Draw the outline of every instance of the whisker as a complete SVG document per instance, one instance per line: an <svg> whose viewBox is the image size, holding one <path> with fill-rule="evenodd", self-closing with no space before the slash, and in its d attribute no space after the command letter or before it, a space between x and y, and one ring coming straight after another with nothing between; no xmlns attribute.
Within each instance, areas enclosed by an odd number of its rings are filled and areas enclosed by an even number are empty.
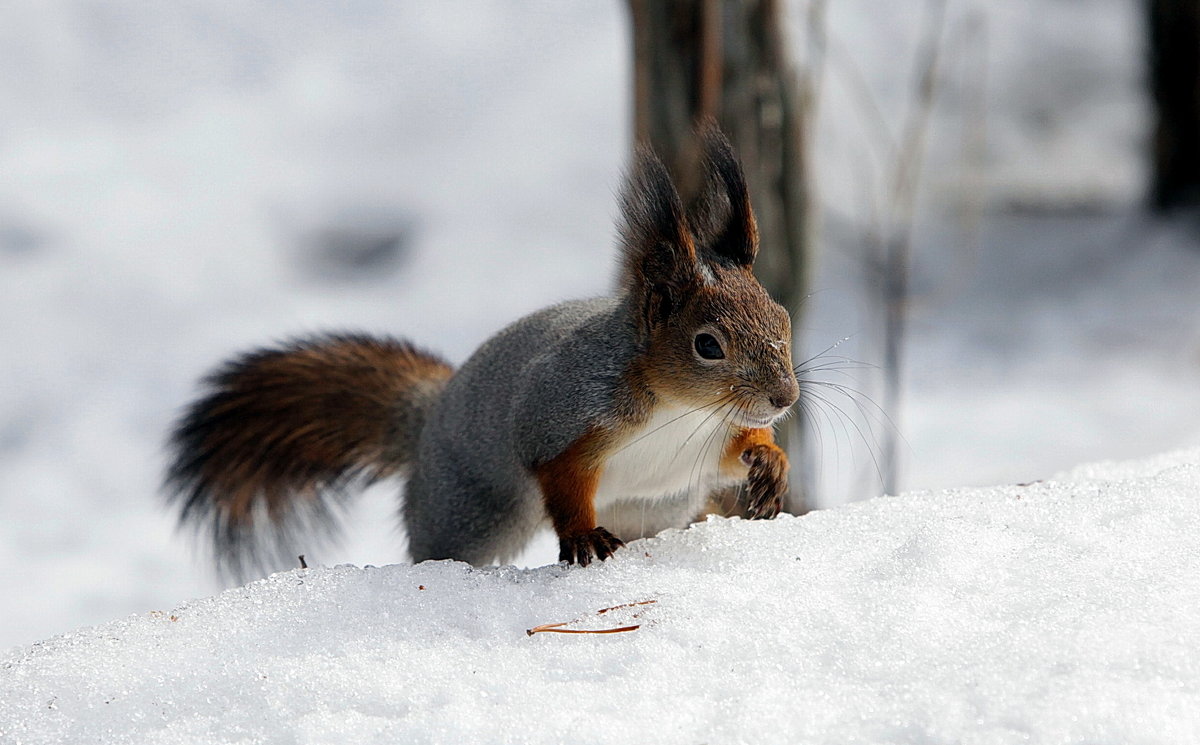
<svg viewBox="0 0 1200 745"><path fill-rule="evenodd" d="M694 494L697 500L705 496L699 493L702 487L703 469L709 447L723 428L721 425L727 421L727 414L724 406L714 411L714 414L721 413L721 423L707 434L698 451L695 459L689 470L688 489L689 495ZM693 487L693 477L695 486Z"/></svg>
<svg viewBox="0 0 1200 745"><path fill-rule="evenodd" d="M683 442L678 448L674 457L678 457L685 447L714 415L718 414L721 410L719 405L701 421L693 431ZM732 399L736 395L736 391L730 393L726 398Z"/></svg>
<svg viewBox="0 0 1200 745"><path fill-rule="evenodd" d="M821 358L838 347L843 343L850 340L852 336L848 336L840 339L827 347L823 350L801 362L797 367L803 367Z"/></svg>
<svg viewBox="0 0 1200 745"><path fill-rule="evenodd" d="M815 395L806 396L802 395L800 400L803 401L813 424L813 430L819 433L823 430L819 425L818 416L824 419L829 428L834 434L833 439L835 454L835 466L840 470L842 461L841 440L836 434L837 430L841 429L848 442L851 438L844 422L834 420L829 410L820 404L819 396Z"/></svg>
<svg viewBox="0 0 1200 745"><path fill-rule="evenodd" d="M875 448L877 446L874 429L870 429L869 421L867 426L871 436L867 437L867 434L854 418L850 416L847 412L827 397L814 391L808 391L809 395L813 400L823 404L839 414L844 426L848 425L853 428L867 449L875 468L878 479L883 480L883 474Z"/></svg>
<svg viewBox="0 0 1200 745"><path fill-rule="evenodd" d="M817 411L828 420L828 414L802 396L798 401L797 406L798 415L808 424L809 430L816 439L814 451L818 458L817 465L819 469L824 467L823 459L825 448L824 433L818 425ZM839 472L841 469L841 458L840 443L835 436L833 439L835 455L835 467ZM833 426L831 421L829 426Z"/></svg>
<svg viewBox="0 0 1200 745"><path fill-rule="evenodd" d="M889 428L906 446L910 446L886 410L868 395L858 390L842 384L829 381L804 381L808 384L823 386L839 393L853 402L865 420L873 420L880 425ZM869 409L866 404L870 405Z"/></svg>
<svg viewBox="0 0 1200 745"><path fill-rule="evenodd" d="M852 454L857 451L860 443L865 447L879 482L884 480L881 463L883 456L881 442L889 434L908 444L888 412L870 396L858 389L862 384L854 372L880 370L879 366L850 358L834 351L854 337L844 336L793 367L801 393L796 407L816 434L814 450L822 456L831 448L841 467L843 438ZM821 440L822 430L832 431L832 444ZM848 398L851 406L846 406L838 397ZM826 379L814 379L815 375Z"/></svg>
<svg viewBox="0 0 1200 745"><path fill-rule="evenodd" d="M624 450L683 418L709 407L718 407L732 398L737 394L730 392L720 397L713 402L707 404L703 404L682 413L678 415L627 443L613 452L614 455Z"/></svg>
<svg viewBox="0 0 1200 745"><path fill-rule="evenodd" d="M697 501L708 497L707 493L702 494L703 465L707 460L710 449L718 440L718 435L728 436L730 428L728 426L732 414L741 410L743 403L735 399L733 407L722 406L718 411L722 416L720 424L707 436L701 447L690 473L695 476L695 486L691 487L693 477L689 474L689 494L694 495ZM719 438L723 445L724 437ZM720 466L718 457L718 470Z"/></svg>
<svg viewBox="0 0 1200 745"><path fill-rule="evenodd" d="M797 366L792 370L797 376L806 375L816 372L842 372L850 370L879 370L878 366L860 362L847 358L820 358L826 360L817 364L813 364L806 366Z"/></svg>
<svg viewBox="0 0 1200 745"><path fill-rule="evenodd" d="M734 500L727 508L723 516L728 517L736 512L739 508L739 502L742 501L742 490L745 484L739 484L735 486L737 490L734 496ZM751 400L747 398L738 402L739 406L730 412L730 419L733 415L740 416L750 407ZM721 465L723 458L718 458L718 476L720 473ZM744 390L749 391L753 390L751 386L746 386Z"/></svg>

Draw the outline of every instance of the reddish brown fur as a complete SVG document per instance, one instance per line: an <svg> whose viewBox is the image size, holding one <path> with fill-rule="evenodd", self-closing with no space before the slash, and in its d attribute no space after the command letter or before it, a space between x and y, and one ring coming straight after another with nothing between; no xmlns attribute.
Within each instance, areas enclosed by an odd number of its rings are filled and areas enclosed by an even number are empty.
<svg viewBox="0 0 1200 745"><path fill-rule="evenodd" d="M540 486L545 506L560 541L560 560L587 565L593 557L603 560L623 543L606 530L596 525L594 499L607 450L613 441L612 436L594 428L577 440L555 458L535 468L535 474Z"/></svg>
<svg viewBox="0 0 1200 745"><path fill-rule="evenodd" d="M769 396L794 399L798 391L790 360L791 324L787 312L773 301L752 273L753 262L758 252L758 232L744 179L728 143L712 123L700 131L706 149L706 185L686 216L662 166L652 159L644 164L632 196L626 195L625 284L634 299L642 303L637 320L646 349L639 364L654 393L692 406L707 406L724 399L732 386L750 395L752 387ZM755 363L717 376L713 370L696 366L692 346L693 333L706 326L719 329L729 358Z"/></svg>
<svg viewBox="0 0 1200 745"><path fill-rule="evenodd" d="M433 398L454 372L447 363L406 343L389 339L332 335L246 355L230 363L207 380L211 392L193 405L172 437L177 455L168 479L184 503L184 518L210 519L217 542L236 542L235 533L250 529L259 503L273 523L285 519L302 502L320 508L321 493L357 476L372 480L401 472L411 459L420 422L410 420L423 417L424 403Z"/></svg>
<svg viewBox="0 0 1200 745"><path fill-rule="evenodd" d="M743 429L730 439L723 454L721 468L724 473L739 473L745 475L746 483L741 487L719 489L710 496L702 511L701 515L740 516L750 518L772 517L781 507L788 490L787 478L788 462L786 455L774 442L773 432L768 427ZM773 514L769 509L773 504L776 508Z"/></svg>
<svg viewBox="0 0 1200 745"><path fill-rule="evenodd" d="M739 457L748 467L746 503L747 516L754 519L775 517L781 510L788 491L788 476L789 464L786 455L774 442L772 437L772 441L751 441L740 453Z"/></svg>
<svg viewBox="0 0 1200 745"><path fill-rule="evenodd" d="M588 532L596 527L595 519L594 496L600 478L603 456L600 450L602 440L593 429L576 441L555 458L535 468L535 475L540 485L544 502L556 533L561 537L573 536Z"/></svg>
<svg viewBox="0 0 1200 745"><path fill-rule="evenodd" d="M790 320L783 308L773 302L748 270L717 268L712 271L718 276L716 285L700 284L693 289L687 301L667 324L652 333L643 365L656 393L669 396L678 402L697 406L710 405L725 397L731 386L750 386L743 389L749 396L751 387L759 388L761 393L777 393L783 397L792 396L797 389L790 362ZM718 378L711 369L701 369L694 364L693 331L707 326L720 330L728 359L745 360L750 367L730 368L727 374ZM749 373L755 384L750 384L738 373ZM770 347L773 342L783 342L781 350Z"/></svg>
<svg viewBox="0 0 1200 745"><path fill-rule="evenodd" d="M722 460L722 469L730 471L743 470L748 470L749 464L743 459L743 455L755 446L763 445L778 451L786 459L781 449L774 442L773 431L768 428L743 428L731 438L725 450Z"/></svg>

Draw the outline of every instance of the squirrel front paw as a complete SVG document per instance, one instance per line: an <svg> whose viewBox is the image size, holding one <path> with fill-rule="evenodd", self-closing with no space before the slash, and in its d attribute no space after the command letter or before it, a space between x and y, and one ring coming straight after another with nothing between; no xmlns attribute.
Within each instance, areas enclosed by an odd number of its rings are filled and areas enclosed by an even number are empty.
<svg viewBox="0 0 1200 745"><path fill-rule="evenodd" d="M617 548L625 544L603 527L596 527L590 531L578 535L566 537L560 537L560 551L559 560L586 567L594 558L604 560L611 556Z"/></svg>
<svg viewBox="0 0 1200 745"><path fill-rule="evenodd" d="M787 475L789 466L786 457L780 448L770 445L760 444L745 450L740 457L749 468L747 480L747 513L750 519L769 519L778 516L788 491Z"/></svg>

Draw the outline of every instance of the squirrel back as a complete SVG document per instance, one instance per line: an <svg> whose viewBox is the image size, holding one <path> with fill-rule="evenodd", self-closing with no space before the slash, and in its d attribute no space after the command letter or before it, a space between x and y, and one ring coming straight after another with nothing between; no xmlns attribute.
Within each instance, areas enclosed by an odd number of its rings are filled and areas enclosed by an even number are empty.
<svg viewBox="0 0 1200 745"><path fill-rule="evenodd" d="M191 406L174 432L168 489L182 504L182 520L207 527L226 566L239 573L263 558L264 546L280 546L299 527L335 524L333 509L351 483L396 475L407 478L402 512L412 560L454 558L477 564L512 559L547 522L559 537L560 559L579 564L606 558L626 540L688 523L714 491L743 486L751 517L773 517L786 493L787 459L773 441L771 425L795 403L798 392L790 357L790 318L764 291L751 272L759 241L743 178L728 142L713 126L699 132L705 155L705 188L686 211L665 169L648 149L640 149L622 198L622 259L618 290L612 297L562 303L520 319L486 342L458 370L405 342L348 335L319 337L239 357L208 378L209 392Z"/></svg>

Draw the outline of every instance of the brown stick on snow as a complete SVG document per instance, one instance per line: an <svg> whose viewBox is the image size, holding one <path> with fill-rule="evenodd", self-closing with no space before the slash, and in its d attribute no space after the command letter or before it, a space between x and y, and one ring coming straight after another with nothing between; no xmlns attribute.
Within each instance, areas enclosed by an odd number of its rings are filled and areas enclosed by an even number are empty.
<svg viewBox="0 0 1200 745"><path fill-rule="evenodd" d="M632 631L640 628L640 624L610 629L569 629L561 628L571 623L575 623L582 619L577 619L573 621L540 625L526 631L527 635L531 636L536 633L548 632L578 634L606 634ZM655 599L650 600L630 602L598 610L595 614L600 615L616 610L657 603ZM639 616L641 612L633 614L634 619Z"/></svg>
<svg viewBox="0 0 1200 745"><path fill-rule="evenodd" d="M559 628L567 623L541 625L527 630L527 635L531 636L536 633L548 632L572 634L608 634L632 631L640 628L640 624L610 629L571 629Z"/></svg>

